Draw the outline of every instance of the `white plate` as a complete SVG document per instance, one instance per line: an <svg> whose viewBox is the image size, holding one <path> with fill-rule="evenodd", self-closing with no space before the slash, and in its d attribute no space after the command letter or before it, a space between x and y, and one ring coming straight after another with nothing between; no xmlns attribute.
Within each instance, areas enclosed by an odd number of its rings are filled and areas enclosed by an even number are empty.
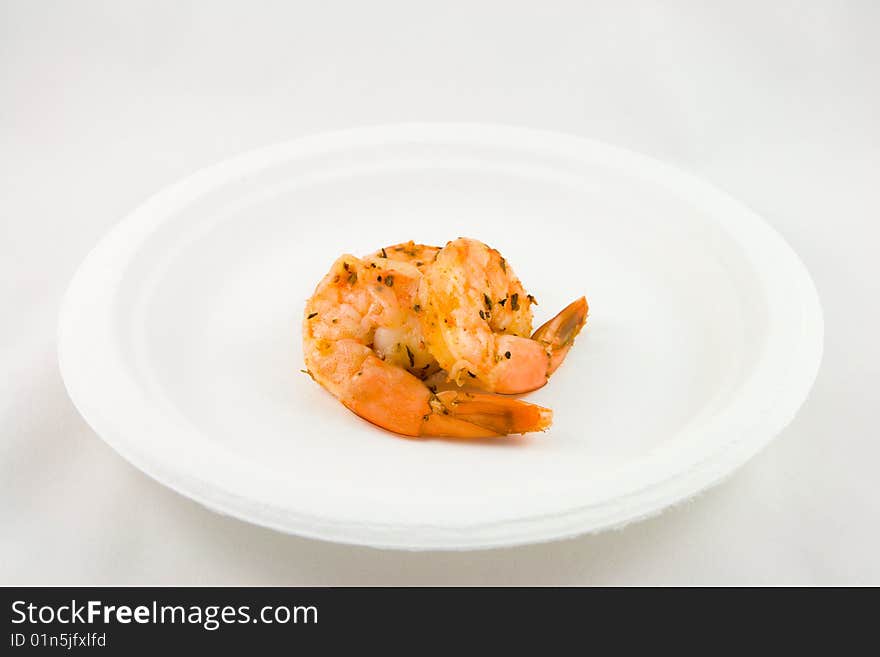
<svg viewBox="0 0 880 657"><path fill-rule="evenodd" d="M720 480L756 453L792 419L814 381L821 357L823 324L818 296L803 264L776 233L748 209L699 180L649 158L570 136L503 127L467 125L407 125L333 133L274 146L213 166L158 194L119 224L90 254L72 281L61 315L58 352L65 383L76 406L99 435L146 474L215 510L290 533L336 541L408 549L465 549L536 542L608 528L647 516ZM400 439L355 417L303 373L299 325L304 302L336 256L409 239L438 245L461 234L478 238L501 250L538 302L536 325L582 293L590 302L590 320L562 368L531 400L555 409L554 427L547 433L486 442Z"/></svg>

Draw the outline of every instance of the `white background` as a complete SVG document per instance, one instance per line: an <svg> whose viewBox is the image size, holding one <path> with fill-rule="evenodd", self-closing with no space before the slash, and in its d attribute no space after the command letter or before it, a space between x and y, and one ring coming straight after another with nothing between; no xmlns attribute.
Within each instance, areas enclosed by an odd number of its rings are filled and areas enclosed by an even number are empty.
<svg viewBox="0 0 880 657"><path fill-rule="evenodd" d="M0 584L631 584L880 583L880 434L877 425L880 337L880 3L865 2L311 2L0 2L0 528ZM643 151L697 173L751 206L776 227L807 263L823 301L826 326L825 358L814 390L796 420L773 444L722 485L661 516L620 530L551 544L471 553L407 553L348 547L282 535L214 514L154 483L120 458L85 425L69 402L58 374L54 340L58 303L79 261L114 223L151 193L201 167L248 149L318 131L380 123L431 120L486 121L566 131Z"/></svg>

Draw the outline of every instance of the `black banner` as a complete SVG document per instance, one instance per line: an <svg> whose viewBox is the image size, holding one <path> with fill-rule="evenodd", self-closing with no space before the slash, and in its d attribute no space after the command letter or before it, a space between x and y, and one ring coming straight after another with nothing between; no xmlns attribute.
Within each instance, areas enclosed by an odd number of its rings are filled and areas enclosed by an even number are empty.
<svg viewBox="0 0 880 657"><path fill-rule="evenodd" d="M282 647L288 653L304 648L331 649L360 645L365 648L409 647L412 653L444 645L470 652L475 639L488 646L520 646L528 639L554 653L572 639L588 645L600 640L611 641L618 651L648 638L655 646L680 647L710 633L726 645L757 646L753 637L761 636L760 645L784 647L806 631L818 641L817 631L829 627L831 604L820 605L803 591L792 589L771 592L690 590L681 595L668 590L549 588L135 588L52 588L2 588L5 633L0 639L0 653L7 655L85 650L124 654L219 648L229 652ZM848 637L852 638L854 629L870 627L863 612L849 616Z"/></svg>

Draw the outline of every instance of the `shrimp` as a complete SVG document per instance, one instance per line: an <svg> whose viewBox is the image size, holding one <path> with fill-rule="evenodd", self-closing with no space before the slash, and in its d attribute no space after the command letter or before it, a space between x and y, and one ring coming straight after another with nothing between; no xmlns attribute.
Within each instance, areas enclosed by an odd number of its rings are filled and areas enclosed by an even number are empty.
<svg viewBox="0 0 880 657"><path fill-rule="evenodd" d="M320 283L306 305L303 322L303 348L308 374L355 414L385 429L408 436L442 436L468 438L494 437L547 429L552 419L552 410L524 402L487 393L448 390L436 392L427 386L425 379L439 371L439 365L423 337L416 297L423 275L420 269L428 260L420 260L418 254L436 254L440 249L407 243L394 259L385 249L362 259L349 255L340 256Z"/></svg>
<svg viewBox="0 0 880 657"><path fill-rule="evenodd" d="M418 292L422 332L429 351L457 385L469 384L485 391L512 394L527 392L541 387L561 364L586 320L588 309L585 297L577 299L531 335L533 297L527 293L511 267L497 250L473 239L460 238L449 243L437 253L435 260L423 274Z"/></svg>

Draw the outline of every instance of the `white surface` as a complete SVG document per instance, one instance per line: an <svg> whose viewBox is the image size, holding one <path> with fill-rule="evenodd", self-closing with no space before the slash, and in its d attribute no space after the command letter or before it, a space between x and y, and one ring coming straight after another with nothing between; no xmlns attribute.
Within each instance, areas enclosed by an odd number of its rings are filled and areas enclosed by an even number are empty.
<svg viewBox="0 0 880 657"><path fill-rule="evenodd" d="M805 583L880 582L876 418L878 351L877 171L880 166L878 7L873 3L811 3L809 8L746 1L714 9L695 2L658 7L637 3L555 3L537 13L505 3L464 3L428 13L407 3L323 4L321 10L268 5L258 13L241 6L119 5L6 3L0 5L0 352L0 524L0 581L7 583L611 583ZM539 546L461 554L387 552L288 537L213 514L160 486L124 462L88 429L67 399L57 371L54 338L58 302L75 267L102 234L146 196L197 168L250 148L322 130L407 120L479 120L567 131L641 150L698 174L755 208L786 238L810 268L825 309L825 357L812 396L794 422L774 443L724 484L683 506L619 532Z"/></svg>
<svg viewBox="0 0 880 657"><path fill-rule="evenodd" d="M488 125L435 123L388 126L330 133L269 146L210 167L159 193L115 226L80 266L63 301L58 336L59 361L65 386L89 425L134 465L173 489L229 515L294 534L355 544L413 549L495 547L544 541L623 525L684 499L727 476L786 426L806 397L818 370L822 348L822 316L812 280L795 254L759 217L712 187L650 158L562 134ZM302 368L301 321L303 304L338 253L368 253L411 236L434 245L460 234L475 235L499 247L545 306L536 325L587 289L593 313L588 330L548 385L528 398L556 412L551 430L508 441L400 440L353 416L299 372ZM542 216L542 233L532 230L533 217Z"/></svg>

